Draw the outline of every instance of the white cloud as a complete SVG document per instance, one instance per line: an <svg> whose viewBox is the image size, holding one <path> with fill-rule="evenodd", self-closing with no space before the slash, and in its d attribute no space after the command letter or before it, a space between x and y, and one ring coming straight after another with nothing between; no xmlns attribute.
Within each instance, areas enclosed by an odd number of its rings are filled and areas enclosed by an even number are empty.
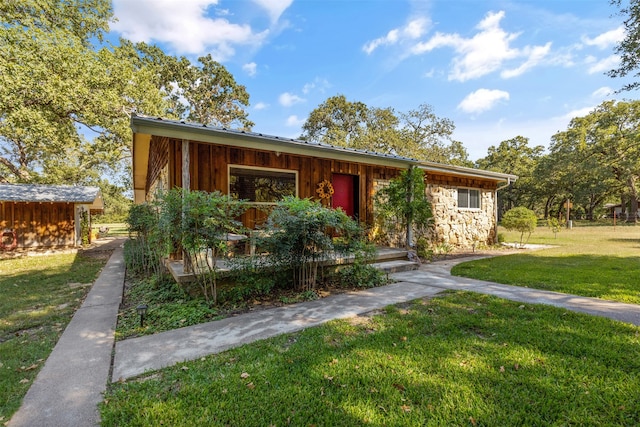
<svg viewBox="0 0 640 427"><path fill-rule="evenodd" d="M386 35L368 42L362 48L365 53L370 54L380 46L393 45L406 40L414 40L422 36L425 32L430 23L428 19L420 17L410 21L403 27L390 30Z"/></svg>
<svg viewBox="0 0 640 427"><path fill-rule="evenodd" d="M300 127L304 124L305 120L305 119L298 118L296 115L292 115L288 117L286 121L286 125L289 127Z"/></svg>
<svg viewBox="0 0 640 427"><path fill-rule="evenodd" d="M587 71L590 74L602 73L613 69L618 67L620 63L620 57L617 55L610 55L609 57L599 60L592 56L587 57L586 60L587 64L591 64Z"/></svg>
<svg viewBox="0 0 640 427"><path fill-rule="evenodd" d="M255 104L253 108L256 110L263 110L268 108L269 106L269 104L263 102L259 102Z"/></svg>
<svg viewBox="0 0 640 427"><path fill-rule="evenodd" d="M260 45L269 32L268 29L256 34L248 24L237 24L219 16L215 17L208 16L209 8L217 4L218 0L113 0L114 15L119 19L112 25L112 30L135 42L152 42L167 43L177 54L201 54L208 52L217 60L221 61L234 55L236 45Z"/></svg>
<svg viewBox="0 0 640 427"><path fill-rule="evenodd" d="M617 44L623 40L625 36L625 32L624 27L621 26L617 28L599 35L593 38L583 37L583 43L589 46L594 46L600 49L604 49L608 48Z"/></svg>
<svg viewBox="0 0 640 427"><path fill-rule="evenodd" d="M313 82L308 83L303 86L302 91L305 94L307 94L314 90L316 90L321 93L325 93L326 89L330 88L332 86L327 79L316 77Z"/></svg>
<svg viewBox="0 0 640 427"><path fill-rule="evenodd" d="M506 70L502 71L500 75L504 78L509 78L516 77L522 74L528 70L536 66L547 56L550 51L551 46L551 42L549 42L543 46L536 46L532 48L526 48L525 50L531 51L527 53L528 59L518 67L514 69Z"/></svg>
<svg viewBox="0 0 640 427"><path fill-rule="evenodd" d="M257 71L257 65L255 62L251 62L243 65L242 68L248 75L252 77L256 75Z"/></svg>
<svg viewBox="0 0 640 427"><path fill-rule="evenodd" d="M453 48L456 54L453 59L452 69L449 75L449 80L465 81L483 76L499 69L508 61L524 58L524 63L513 69L504 71L503 77L513 77L521 74L541 62L549 52L551 44L547 43L543 46L526 46L521 49L510 46L520 34L516 33L507 33L500 26L500 22L505 16L504 11L488 13L485 17L476 27L478 31L472 38L465 38L457 34L437 33L427 41L418 43L412 48L411 52L417 55L429 52L437 48L448 47Z"/></svg>
<svg viewBox="0 0 640 427"><path fill-rule="evenodd" d="M282 93L279 97L279 101L282 106L289 107L295 104L305 102L305 99L302 98L294 94L288 93L290 92L284 92L286 93Z"/></svg>
<svg viewBox="0 0 640 427"><path fill-rule="evenodd" d="M591 94L592 97L598 99L607 98L614 94L614 89L611 88L607 86L605 86L598 89Z"/></svg>
<svg viewBox="0 0 640 427"><path fill-rule="evenodd" d="M510 96L508 92L499 90L480 89L467 95L458 106L458 108L467 113L478 113L489 110L495 106L499 102L503 100L509 100Z"/></svg>
<svg viewBox="0 0 640 427"><path fill-rule="evenodd" d="M254 0L254 2L262 7L267 11L271 18L272 22L276 22L280 17L285 10L293 3L293 0Z"/></svg>

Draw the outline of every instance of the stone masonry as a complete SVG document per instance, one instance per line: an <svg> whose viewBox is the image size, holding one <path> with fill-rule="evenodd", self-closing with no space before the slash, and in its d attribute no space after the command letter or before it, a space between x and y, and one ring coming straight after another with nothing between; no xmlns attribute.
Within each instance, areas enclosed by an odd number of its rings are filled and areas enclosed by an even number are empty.
<svg viewBox="0 0 640 427"><path fill-rule="evenodd" d="M464 209L458 208L457 195L457 187L427 184L426 192L432 205L434 220L430 238L434 244L447 244L457 247L473 247L477 245L490 245L494 243L496 238L495 231L495 214L494 191L480 189L480 209Z"/></svg>

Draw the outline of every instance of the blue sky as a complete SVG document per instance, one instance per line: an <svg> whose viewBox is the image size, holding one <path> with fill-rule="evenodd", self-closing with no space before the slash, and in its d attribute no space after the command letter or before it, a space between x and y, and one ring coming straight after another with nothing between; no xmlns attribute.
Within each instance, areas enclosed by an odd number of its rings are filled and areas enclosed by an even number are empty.
<svg viewBox="0 0 640 427"><path fill-rule="evenodd" d="M245 85L250 95L249 117L255 124L253 131L287 137L298 137L310 112L329 97L342 93L348 100L363 102L371 107L391 107L400 113L416 109L422 104L430 104L438 116L452 119L457 127L453 137L463 142L473 160L484 157L488 147L519 135L529 138L532 145L548 146L552 135L566 128L571 118L584 115L605 99L635 98L635 93L614 94L626 81L608 78L604 73L619 63L612 49L623 36L622 20L607 0L542 0L520 1L486 0L112 0L117 21L111 25L112 35L156 44L171 54L188 56L191 60L209 52L232 73L238 83Z"/></svg>

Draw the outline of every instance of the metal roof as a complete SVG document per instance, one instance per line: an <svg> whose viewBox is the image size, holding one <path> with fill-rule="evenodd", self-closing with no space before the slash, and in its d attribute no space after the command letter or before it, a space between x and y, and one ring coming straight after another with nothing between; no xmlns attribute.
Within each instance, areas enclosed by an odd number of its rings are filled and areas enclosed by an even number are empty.
<svg viewBox="0 0 640 427"><path fill-rule="evenodd" d="M23 202L62 202L85 203L89 204L95 201L102 198L99 187L83 186L49 185L33 184L0 184L0 201Z"/></svg>

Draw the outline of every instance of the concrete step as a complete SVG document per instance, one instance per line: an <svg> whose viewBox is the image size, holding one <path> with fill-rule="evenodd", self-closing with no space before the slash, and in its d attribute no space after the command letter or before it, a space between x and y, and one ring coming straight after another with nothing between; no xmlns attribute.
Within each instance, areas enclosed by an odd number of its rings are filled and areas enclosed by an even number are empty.
<svg viewBox="0 0 640 427"><path fill-rule="evenodd" d="M419 268L420 264L416 262L405 259L403 260L392 260L374 263L370 265L388 274L393 273L408 271L416 270Z"/></svg>
<svg viewBox="0 0 640 427"><path fill-rule="evenodd" d="M408 251L404 249L399 248L379 247L376 250L376 254L375 258L376 262L381 262L395 260L407 260L408 256Z"/></svg>

